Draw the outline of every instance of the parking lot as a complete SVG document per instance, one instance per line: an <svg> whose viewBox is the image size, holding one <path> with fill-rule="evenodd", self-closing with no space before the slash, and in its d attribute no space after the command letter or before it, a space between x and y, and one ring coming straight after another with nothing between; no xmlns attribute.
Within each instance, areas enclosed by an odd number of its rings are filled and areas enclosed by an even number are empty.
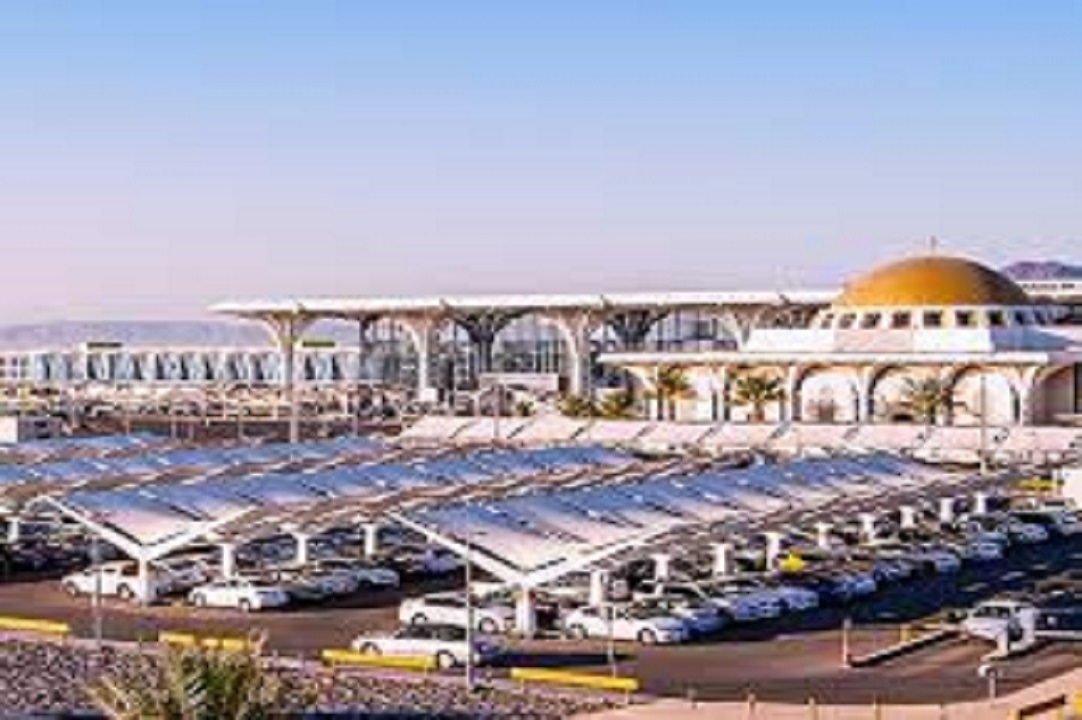
<svg viewBox="0 0 1082 720"><path fill-rule="evenodd" d="M1019 483L1031 470L1005 468L983 477L966 467L933 466L882 453L757 463L745 457L650 456L594 447L549 447L544 449L400 448L370 442L314 443L286 452L273 446L194 449L169 444L60 461L50 456L7 468L9 491L23 484L48 493L35 502L60 515L34 519L50 539L37 550L28 517L7 538L10 558L63 558L63 568L32 572L12 566L0 589L0 614L69 621L78 637L93 638L99 617L104 638L153 642L163 630L226 638L266 630L273 653L315 658L322 649L354 647L370 654L399 653L425 627L464 626L463 565L473 564L476 630L498 637L499 653L480 673L503 677L511 666L548 667L637 677L646 693L711 700L741 699L751 692L763 700L915 703L980 698L988 689L976 671L992 644L952 638L867 670L843 667L843 623L850 656L887 648L906 633L1005 592L1039 597L1054 584L1074 590L1082 543L1076 512ZM1004 692L1064 671L1077 661L1075 645L1058 641L1001 662L1000 687ZM86 572L88 538L100 528L109 558L122 558L157 543L182 541L152 561L106 562L98 572ZM434 653L462 672L451 633ZM511 566L526 568L529 580L509 581ZM93 593L105 594L99 614L92 609ZM206 521L220 523L208 537ZM75 476L81 489L65 489Z"/></svg>
<svg viewBox="0 0 1082 720"><path fill-rule="evenodd" d="M980 642L952 640L875 669L848 670L841 667L841 624L846 615L853 620L852 649L858 654L896 642L900 626L936 614L945 607L964 608L1004 591L1024 591L1070 572L1082 559L1081 536L1048 546L1023 547L1008 555L1003 564L969 566L956 576L927 578L921 582L888 589L870 600L847 607L825 608L754 627L728 629L711 638L684 645L643 647L628 643L617 643L618 671L640 678L647 693L704 699L741 699L751 692L764 699L802 702L812 696L836 702L864 703L876 698L896 704L982 698L988 687L975 671L990 648ZM404 592L368 593L314 607L249 616L231 610L197 610L183 605L142 608L111 599L103 603L103 632L108 638L153 640L162 629L218 636L236 636L249 631L268 630L272 649L283 654L313 656L324 647L344 647L359 633L392 630L397 624L397 605ZM30 613L37 617L69 621L78 636L93 637L93 616L87 598L74 599L61 592L55 578L0 585L0 614L14 615ZM547 666L595 671L608 671L607 642L553 640L507 641L508 655L488 671L499 677L506 665ZM1074 667L1082 656L1082 646L1059 642L1004 664L1002 689L1021 688ZM455 586L457 578L411 586L408 595Z"/></svg>

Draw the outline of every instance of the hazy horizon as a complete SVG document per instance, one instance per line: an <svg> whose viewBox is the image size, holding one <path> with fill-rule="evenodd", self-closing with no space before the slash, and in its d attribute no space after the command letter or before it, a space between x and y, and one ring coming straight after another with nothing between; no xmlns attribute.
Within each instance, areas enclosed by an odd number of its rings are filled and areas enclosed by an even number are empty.
<svg viewBox="0 0 1082 720"><path fill-rule="evenodd" d="M202 319L215 301L268 297L735 289L830 288L870 265L924 249L934 234L943 252L974 256L996 266L1024 258L1081 261L1082 221L1082 3L917 2L593 3L402 2L394 3L271 2L37 3L29 0L0 6L0 237L7 252L0 294L0 325L66 320Z"/></svg>

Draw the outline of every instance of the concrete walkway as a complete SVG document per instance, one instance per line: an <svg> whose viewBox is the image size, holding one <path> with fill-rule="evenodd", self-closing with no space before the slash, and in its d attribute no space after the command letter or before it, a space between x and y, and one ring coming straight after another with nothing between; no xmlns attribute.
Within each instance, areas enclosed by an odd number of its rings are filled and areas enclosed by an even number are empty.
<svg viewBox="0 0 1082 720"><path fill-rule="evenodd" d="M814 709L810 706L773 703L757 703L753 709L746 703L699 703L694 706L687 701L665 700L615 710L589 716L589 720L1009 720L1013 712L1023 707L1065 694L1069 699L1082 690L1082 670L1076 670L993 701L952 704L944 706L912 705L896 705L877 708L868 705L832 706L820 706ZM1040 718L1075 717L1068 712L1064 717L1050 712Z"/></svg>

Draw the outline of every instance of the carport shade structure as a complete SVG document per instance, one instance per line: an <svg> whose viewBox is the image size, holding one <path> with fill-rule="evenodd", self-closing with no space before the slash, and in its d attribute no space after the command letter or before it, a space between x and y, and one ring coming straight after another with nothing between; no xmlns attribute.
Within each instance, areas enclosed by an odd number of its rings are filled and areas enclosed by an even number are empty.
<svg viewBox="0 0 1082 720"><path fill-rule="evenodd" d="M251 474L238 477L218 476L134 483L102 489L70 489L66 493L39 495L30 506L57 512L98 535L141 563L151 562L203 539L253 536L290 526L321 525L348 520L376 519L396 508L424 503L505 477L512 470L511 458L500 456L501 474L485 468L472 453L458 457L427 460L409 464L394 462L326 468L296 473ZM614 461L618 454L596 449L570 447L562 458L556 450L520 451L519 472L522 476L543 474L546 467L568 466L599 467Z"/></svg>
<svg viewBox="0 0 1082 720"><path fill-rule="evenodd" d="M449 457L316 468L301 472L175 479L102 489L84 488L42 496L33 502L74 520L138 561L144 574L147 564L201 540L236 541L289 530L307 533L347 523L392 521L423 534L427 539L471 560L506 584L521 590L519 618L532 613L530 591L572 574L597 567L626 553L643 551L667 537L675 541L681 532L736 520L753 521L784 511L810 510L897 485L901 477L920 474L916 464L879 456L796 461L785 465L759 466L723 471L686 469L683 473L609 477L606 471L637 466L633 456L594 447L565 447L540 450L473 451ZM591 475L595 484L546 484L556 478L575 479L574 468Z"/></svg>

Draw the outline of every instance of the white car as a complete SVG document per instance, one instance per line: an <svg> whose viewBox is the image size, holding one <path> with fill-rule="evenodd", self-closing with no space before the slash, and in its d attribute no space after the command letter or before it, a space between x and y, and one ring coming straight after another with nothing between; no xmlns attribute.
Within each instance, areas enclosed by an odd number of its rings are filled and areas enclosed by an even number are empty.
<svg viewBox="0 0 1082 720"><path fill-rule="evenodd" d="M426 625L430 624L449 625L463 628L467 626L468 609L465 596L461 593L450 592L433 594L417 598L403 599L399 611L399 621L407 625ZM474 628L481 633L493 635L509 632L514 629L514 611L504 605L475 602L473 609Z"/></svg>
<svg viewBox="0 0 1082 720"><path fill-rule="evenodd" d="M1041 526L1036 524L1026 523L1011 517L1004 524L1005 530L1011 541L1023 544L1035 544L1048 541L1050 537L1048 530Z"/></svg>
<svg viewBox="0 0 1082 720"><path fill-rule="evenodd" d="M914 546L893 542L872 544L872 547L878 555L888 559L895 558L914 562L920 567L926 567L938 573L952 573L958 571L961 567L961 561L958 556L942 548L934 546Z"/></svg>
<svg viewBox="0 0 1082 720"><path fill-rule="evenodd" d="M616 640L632 641L647 644L671 644L684 642L692 636L687 621L649 604L614 605L600 607L586 606L571 611L563 620L565 631L570 637L580 639L611 637Z"/></svg>
<svg viewBox="0 0 1082 720"><path fill-rule="evenodd" d="M674 596L662 596L637 603L638 605L649 606L658 610L660 614L672 615L683 620L693 635L706 635L721 629L725 623L725 619L719 612L716 606L703 600Z"/></svg>
<svg viewBox="0 0 1082 720"><path fill-rule="evenodd" d="M1004 556L1004 546L997 542L978 537L956 543L951 545L952 552L957 554L964 560L983 562L998 560Z"/></svg>
<svg viewBox="0 0 1082 720"><path fill-rule="evenodd" d="M127 600L131 600L139 596L140 582L138 576L137 563L130 561L115 561L66 575L61 582L63 588L70 596L91 595L99 591L102 596L117 597ZM146 598L153 598L155 593L154 582L151 578Z"/></svg>
<svg viewBox="0 0 1082 720"><path fill-rule="evenodd" d="M781 604L783 611L794 612L801 612L817 608L820 604L820 597L817 593L809 589L784 583L784 577L772 580L747 579L748 582L773 591L776 598Z"/></svg>
<svg viewBox="0 0 1082 720"><path fill-rule="evenodd" d="M408 625L389 635L362 635L352 641L351 648L357 652L374 655L416 657L432 657L439 669L447 669L465 664L469 652L465 629L457 625ZM473 642L473 662L478 665L488 663L500 653L497 645L482 640Z"/></svg>
<svg viewBox="0 0 1082 720"><path fill-rule="evenodd" d="M364 560L356 560L345 558L334 557L319 560L315 567L347 573L354 578L358 588L396 588L400 586L400 576L396 571Z"/></svg>
<svg viewBox="0 0 1082 720"><path fill-rule="evenodd" d="M641 582L633 596L633 600L645 600L666 596L676 596L703 601L715 606L724 619L736 622L750 622L767 618L777 617L781 612L780 604L769 594L748 594L740 590L710 583L702 584L686 581L663 581L652 580Z"/></svg>
<svg viewBox="0 0 1082 720"><path fill-rule="evenodd" d="M782 612L798 612L816 608L820 603L819 595L813 591L793 585L784 584L784 578L773 578L769 579L750 576L732 576L721 578L717 581L723 587L744 592L753 595L758 595L779 605Z"/></svg>
<svg viewBox="0 0 1082 720"><path fill-rule="evenodd" d="M295 567L284 568L278 571L281 578L301 585L305 585L311 588L320 595L327 597L347 595L355 592L358 588L358 583L353 575L339 570L326 569L309 566Z"/></svg>
<svg viewBox="0 0 1082 720"><path fill-rule="evenodd" d="M1019 618L1023 612L1033 612L1033 606L1029 603L1023 601L1007 600L990 600L982 603L969 612L961 624L961 628L964 635L998 643L1003 635L1007 633L1017 634L1019 630Z"/></svg>
<svg viewBox="0 0 1082 720"><path fill-rule="evenodd" d="M244 612L250 612L285 606L291 599L285 588L256 578L234 577L214 581L195 588L189 594L189 602L198 607L236 608Z"/></svg>
<svg viewBox="0 0 1082 720"><path fill-rule="evenodd" d="M188 557L163 558L154 565L157 571L156 579L157 589L162 594L186 592L197 586L210 582L211 574L207 564L198 558Z"/></svg>

